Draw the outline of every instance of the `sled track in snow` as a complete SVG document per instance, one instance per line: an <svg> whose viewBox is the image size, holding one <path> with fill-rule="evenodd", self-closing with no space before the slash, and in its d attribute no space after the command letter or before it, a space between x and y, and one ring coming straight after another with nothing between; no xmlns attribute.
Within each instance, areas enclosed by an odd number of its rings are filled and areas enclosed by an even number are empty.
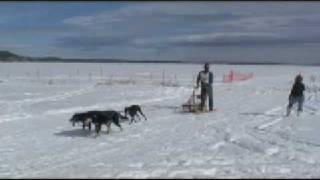
<svg viewBox="0 0 320 180"><path fill-rule="evenodd" d="M33 117L31 114L26 113L23 111L23 107L25 107L38 103L50 101L58 101L66 99L71 97L78 96L82 95L82 94L91 92L94 89L91 87L87 87L89 88L84 88L82 89L69 92L62 93L60 94L47 97L37 98L29 98L21 100L6 102L2 102L8 107L8 111L9 115L4 115L0 116L0 123L4 122L15 121L23 119L29 119Z"/></svg>
<svg viewBox="0 0 320 180"><path fill-rule="evenodd" d="M89 146L85 148L81 148L80 152L75 148L71 150L64 154L62 159L60 155L52 156L46 156L42 158L32 161L26 164L21 167L28 167L23 169L18 168L22 174L18 175L17 178L29 176L36 177L40 177L42 173L44 175L48 172L52 172L53 170L57 170L61 168L67 167L78 164L86 161L90 162L90 160L99 159L99 157L119 151L121 145L126 144L125 142L131 143L136 138L135 134L130 134L130 126L126 127L123 132L118 131L113 129L116 128L113 126L111 133L112 134L106 135L104 130L97 139L105 138L107 142L106 143L101 143L97 145L93 146ZM143 137L145 134L151 132L147 129L143 129L145 130L139 131L138 135ZM46 167L46 163L49 164L53 162L58 165ZM166 116L158 119L167 119L176 115L169 115L171 116ZM112 146L104 146L109 143L107 141L112 141ZM94 141L94 136L95 132L92 131L91 137ZM137 141L136 147L144 141ZM30 165L33 165L37 167L37 169L30 168ZM124 137L118 137L124 134L128 134ZM32 172L32 174L26 173L22 173L23 172ZM78 157L80 153L83 156ZM58 159L58 162L54 161Z"/></svg>

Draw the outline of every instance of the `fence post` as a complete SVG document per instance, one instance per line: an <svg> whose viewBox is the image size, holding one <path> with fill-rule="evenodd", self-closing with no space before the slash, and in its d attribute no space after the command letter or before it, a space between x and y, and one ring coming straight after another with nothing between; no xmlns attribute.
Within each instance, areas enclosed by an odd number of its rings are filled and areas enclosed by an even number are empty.
<svg viewBox="0 0 320 180"><path fill-rule="evenodd" d="M232 82L233 82L234 78L234 74L233 70L231 70L229 76L229 81Z"/></svg>
<svg viewBox="0 0 320 180"><path fill-rule="evenodd" d="M196 75L193 75L192 84L192 88L195 84L195 80L196 76L195 78Z"/></svg>
<svg viewBox="0 0 320 180"><path fill-rule="evenodd" d="M150 76L150 80L153 80L153 73L151 71Z"/></svg>
<svg viewBox="0 0 320 180"><path fill-rule="evenodd" d="M36 72L36 76L39 80L40 72L38 68L37 67Z"/></svg>
<svg viewBox="0 0 320 180"><path fill-rule="evenodd" d="M100 67L100 74L101 80L103 77L103 70L101 66Z"/></svg>
<svg viewBox="0 0 320 180"><path fill-rule="evenodd" d="M177 87L179 83L178 82L177 75L175 73L175 83Z"/></svg>
<svg viewBox="0 0 320 180"><path fill-rule="evenodd" d="M112 73L109 79L109 84L112 84L113 75Z"/></svg>
<svg viewBox="0 0 320 180"><path fill-rule="evenodd" d="M90 83L92 80L92 76L91 72L89 72L88 76Z"/></svg>
<svg viewBox="0 0 320 180"><path fill-rule="evenodd" d="M165 70L163 68L162 77L162 84L164 87L165 83Z"/></svg>

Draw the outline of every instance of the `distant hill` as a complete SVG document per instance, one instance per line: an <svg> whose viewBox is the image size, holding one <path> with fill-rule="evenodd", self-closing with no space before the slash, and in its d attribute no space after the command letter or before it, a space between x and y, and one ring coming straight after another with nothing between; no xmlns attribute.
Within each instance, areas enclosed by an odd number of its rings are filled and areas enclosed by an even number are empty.
<svg viewBox="0 0 320 180"><path fill-rule="evenodd" d="M9 51L0 50L0 61L12 61L17 60L22 58L20 56Z"/></svg>
<svg viewBox="0 0 320 180"><path fill-rule="evenodd" d="M4 50L0 50L0 62L62 62L67 61L67 60L57 57L47 56L49 57L30 57L18 55L9 51Z"/></svg>
<svg viewBox="0 0 320 180"><path fill-rule="evenodd" d="M134 60L114 59L101 59L87 58L89 59L83 58L68 58L70 59L52 56L42 57L31 57L21 56L13 53L9 51L0 50L0 62L54 62L75 63L181 63L181 61L177 61L173 60L172 61L166 60Z"/></svg>

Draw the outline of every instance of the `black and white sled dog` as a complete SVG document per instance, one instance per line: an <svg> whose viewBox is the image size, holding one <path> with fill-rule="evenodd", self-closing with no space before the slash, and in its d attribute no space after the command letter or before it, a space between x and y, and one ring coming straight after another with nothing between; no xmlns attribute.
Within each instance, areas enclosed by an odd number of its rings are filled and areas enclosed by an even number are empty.
<svg viewBox="0 0 320 180"><path fill-rule="evenodd" d="M83 113L76 113L71 117L70 121L72 124L74 126L79 123L82 123L82 127L84 130L87 125L90 131L91 129L91 115L86 112L81 112Z"/></svg>
<svg viewBox="0 0 320 180"><path fill-rule="evenodd" d="M146 116L143 113L140 106L138 105L132 105L124 108L125 117L128 119L127 115L129 114L131 122L130 120L129 124L131 124L134 120L134 122L138 122L135 120L135 116L137 116L141 122L141 119L139 115L139 112L145 119L146 120L147 120Z"/></svg>
<svg viewBox="0 0 320 180"><path fill-rule="evenodd" d="M80 113L78 113L74 114L70 120L73 124L73 125L78 122L82 122L83 124L83 128L84 130L86 126L89 126L89 130L91 130L91 124L92 122L95 126L95 130L98 135L101 130L101 127L103 124L107 126L108 129L107 132L108 135L111 129L111 125L112 123L119 127L121 131L123 130L120 124L120 119L126 119L126 117L121 115L119 112L112 110L108 110L110 111L91 111Z"/></svg>

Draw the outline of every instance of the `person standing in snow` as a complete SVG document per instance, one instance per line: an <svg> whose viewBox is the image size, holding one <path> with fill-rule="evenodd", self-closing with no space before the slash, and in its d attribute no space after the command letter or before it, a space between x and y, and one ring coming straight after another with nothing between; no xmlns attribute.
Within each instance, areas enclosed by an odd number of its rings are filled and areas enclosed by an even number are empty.
<svg viewBox="0 0 320 180"><path fill-rule="evenodd" d="M205 63L203 71L200 71L197 77L197 83L196 88L199 88L199 84L201 83L201 102L200 106L202 111L204 110L206 100L209 95L209 110L212 111L213 109L213 93L212 89L213 77L213 73L209 71L209 63Z"/></svg>
<svg viewBox="0 0 320 180"><path fill-rule="evenodd" d="M298 110L297 112L299 116L299 113L303 111L304 95L305 86L302 81L303 81L303 77L300 74L295 77L295 81L292 87L289 97L289 103L287 107L287 116L289 116L291 111L292 106L296 103L298 103Z"/></svg>

